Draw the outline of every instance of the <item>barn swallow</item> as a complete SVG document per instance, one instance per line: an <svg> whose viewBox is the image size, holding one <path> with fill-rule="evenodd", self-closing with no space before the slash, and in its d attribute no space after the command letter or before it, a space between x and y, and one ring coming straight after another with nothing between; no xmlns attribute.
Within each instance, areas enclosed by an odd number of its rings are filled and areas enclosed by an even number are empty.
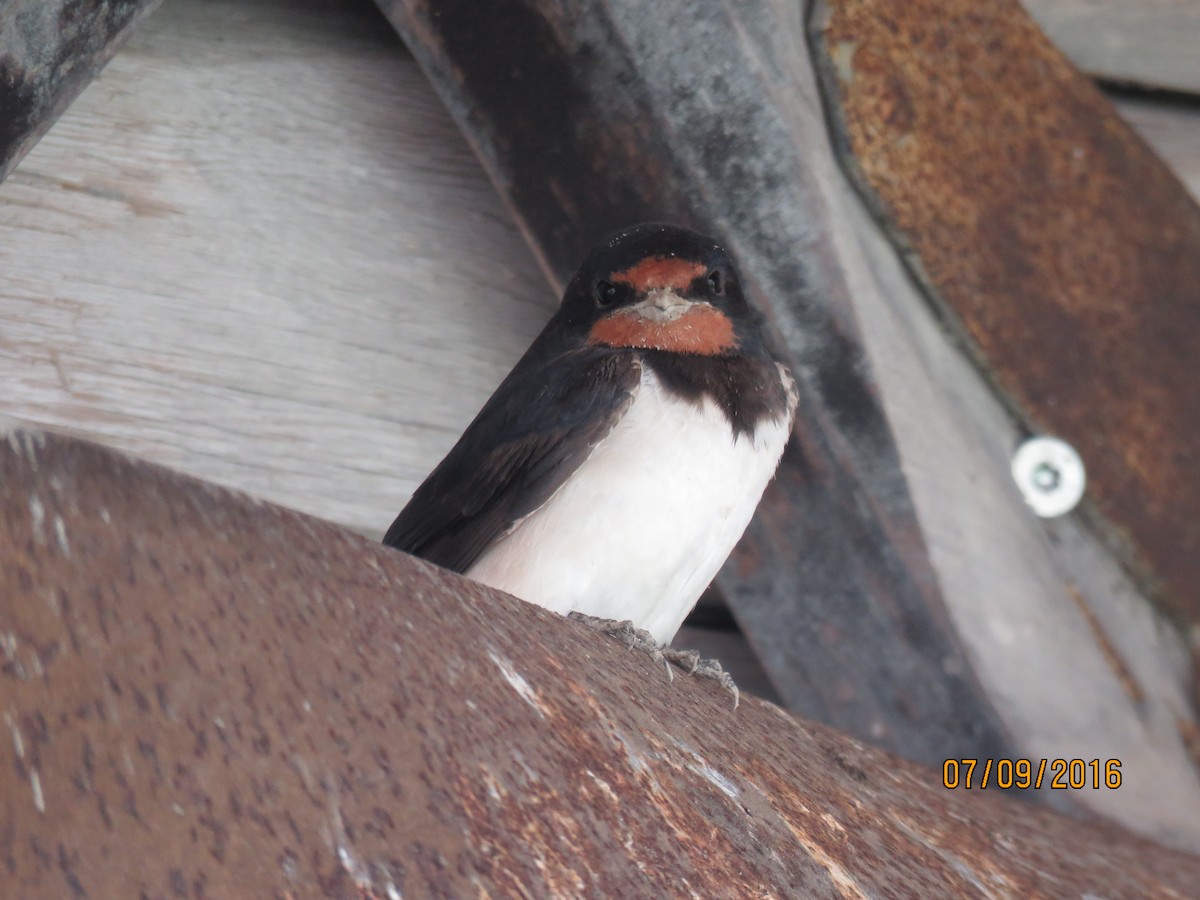
<svg viewBox="0 0 1200 900"><path fill-rule="evenodd" d="M560 308L439 465L420 486L388 530L383 542L558 613L626 621L666 646L739 540L777 467L792 426L797 399L794 378L768 352L756 313L748 306L730 256L711 239L671 224L644 224L614 234L589 255L566 287Z"/></svg>

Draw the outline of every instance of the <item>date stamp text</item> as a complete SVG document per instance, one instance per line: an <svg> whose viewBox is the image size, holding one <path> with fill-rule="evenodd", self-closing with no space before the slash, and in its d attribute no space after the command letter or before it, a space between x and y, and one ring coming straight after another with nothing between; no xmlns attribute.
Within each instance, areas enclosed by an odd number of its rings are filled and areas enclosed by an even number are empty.
<svg viewBox="0 0 1200 900"><path fill-rule="evenodd" d="M1122 781L1121 760L1081 759L980 759L946 759L943 764L943 787L947 789L966 789L995 787L1003 789L1016 788L1041 788L1045 782L1052 789L1095 790L1120 788Z"/></svg>

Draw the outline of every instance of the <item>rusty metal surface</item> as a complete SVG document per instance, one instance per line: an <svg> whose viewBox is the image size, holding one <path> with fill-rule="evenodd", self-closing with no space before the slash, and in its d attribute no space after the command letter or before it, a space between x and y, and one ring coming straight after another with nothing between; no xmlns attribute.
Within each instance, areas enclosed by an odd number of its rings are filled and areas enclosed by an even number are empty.
<svg viewBox="0 0 1200 900"><path fill-rule="evenodd" d="M1080 451L1089 472L1085 511L1119 556L1174 613L1193 623L1200 620L1200 383L1200 210L1170 171L1139 139L1092 84L1073 69L1014 0L828 0L813 15L816 55L849 169L909 252L910 265L950 324L1030 427L1062 437Z"/></svg>
<svg viewBox="0 0 1200 900"><path fill-rule="evenodd" d="M0 4L0 182L5 177L113 55L141 17L157 6L159 0L13 0Z"/></svg>
<svg viewBox="0 0 1200 900"><path fill-rule="evenodd" d="M353 897L498 896L942 896L1023 895L1186 896L1200 880L1200 860L1003 797L944 791L939 776L749 697L735 713L719 688L680 676L668 683L658 667L593 632L336 528L67 438L14 432L0 446L0 859L6 897Z"/></svg>
<svg viewBox="0 0 1200 900"><path fill-rule="evenodd" d="M642 220L672 220L719 237L736 256L751 300L767 314L770 330L796 376L801 395L794 438L754 522L716 581L777 690L790 707L931 765L946 755L1005 755L1012 742L948 618L852 308L813 158L828 156L827 137L802 122L814 103L793 88L808 72L799 6L786 13L771 1L692 0L683 16L672 4L501 0L481 6L467 0L378 0L475 148L554 282L562 284L590 246L611 230Z"/></svg>

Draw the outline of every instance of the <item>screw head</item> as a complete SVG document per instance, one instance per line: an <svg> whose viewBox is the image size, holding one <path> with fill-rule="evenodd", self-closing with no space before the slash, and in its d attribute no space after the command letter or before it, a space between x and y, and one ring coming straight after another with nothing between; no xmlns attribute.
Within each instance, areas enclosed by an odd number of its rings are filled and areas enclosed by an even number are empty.
<svg viewBox="0 0 1200 900"><path fill-rule="evenodd" d="M1071 511L1082 497L1086 486L1086 474L1082 460L1072 446L1056 437L1038 436L1028 440L1019 446L1012 459L1011 472L1027 503L1039 517L1047 518L1059 516Z"/></svg>

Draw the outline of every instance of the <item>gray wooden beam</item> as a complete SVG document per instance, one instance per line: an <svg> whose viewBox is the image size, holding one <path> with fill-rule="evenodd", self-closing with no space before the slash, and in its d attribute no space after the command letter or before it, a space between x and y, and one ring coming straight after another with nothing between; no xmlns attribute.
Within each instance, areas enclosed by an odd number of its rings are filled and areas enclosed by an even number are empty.
<svg viewBox="0 0 1200 900"><path fill-rule="evenodd" d="M150 12L160 0L14 0L0 5L0 182L4 178L119 48L141 17Z"/></svg>
<svg viewBox="0 0 1200 900"><path fill-rule="evenodd" d="M1200 94L1200 5L1192 0L1143 0L1137 4L1123 0L1021 0L1031 15L1077 67L1096 77L1115 82Z"/></svg>

